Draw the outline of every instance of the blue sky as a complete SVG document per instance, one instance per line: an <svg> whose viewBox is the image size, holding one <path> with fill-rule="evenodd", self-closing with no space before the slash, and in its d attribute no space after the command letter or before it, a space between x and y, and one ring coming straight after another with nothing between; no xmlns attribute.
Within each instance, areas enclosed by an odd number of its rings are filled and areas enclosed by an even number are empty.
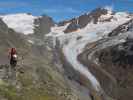
<svg viewBox="0 0 133 100"><path fill-rule="evenodd" d="M0 12L1 14L12 13L32 13L34 15L40 15L45 14L51 16L56 21L64 20L65 19L69 19L75 16L77 16L83 13L88 12L89 12L94 9L98 7L103 7L108 6L112 8L116 11L124 11L133 12L133 0L0 0Z"/></svg>

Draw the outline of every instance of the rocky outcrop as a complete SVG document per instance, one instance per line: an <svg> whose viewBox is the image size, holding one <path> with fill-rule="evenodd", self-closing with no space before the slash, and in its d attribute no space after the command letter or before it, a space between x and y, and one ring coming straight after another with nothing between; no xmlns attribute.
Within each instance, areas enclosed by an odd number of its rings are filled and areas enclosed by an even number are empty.
<svg viewBox="0 0 133 100"><path fill-rule="evenodd" d="M80 28L78 24L78 20L74 19L75 20L71 20L73 21L68 25L67 29L64 30L64 33L69 33L75 31L79 28Z"/></svg>
<svg viewBox="0 0 133 100"><path fill-rule="evenodd" d="M45 34L49 33L51 30L51 26L52 28L55 24L55 23L51 17L44 15L40 17L36 19L35 18L34 25L35 23L34 33L36 37L38 37L43 38Z"/></svg>

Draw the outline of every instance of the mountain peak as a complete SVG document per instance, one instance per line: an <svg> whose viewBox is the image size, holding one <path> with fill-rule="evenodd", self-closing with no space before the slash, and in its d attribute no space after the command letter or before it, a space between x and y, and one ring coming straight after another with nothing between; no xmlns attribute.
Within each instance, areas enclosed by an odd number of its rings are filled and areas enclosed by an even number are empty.
<svg viewBox="0 0 133 100"><path fill-rule="evenodd" d="M113 12L111 8L106 8L108 7L100 8L101 7L97 8L93 10L91 10L93 11L88 14L90 15L100 17L102 15L112 14Z"/></svg>
<svg viewBox="0 0 133 100"><path fill-rule="evenodd" d="M108 9L101 7L99 7L91 11L91 13L94 12L96 13L97 12L107 13Z"/></svg>
<svg viewBox="0 0 133 100"><path fill-rule="evenodd" d="M64 32L67 33L74 31L80 28L84 28L87 24L88 26L88 23L92 23L97 24L101 18L102 17L104 17L103 20L104 21L110 21L112 17L111 17L113 13L112 10L106 7L107 8L100 8L100 7L93 10L91 11L93 12L87 13L86 13L76 18L72 18L74 19L68 21L64 21L58 24L61 25L65 25L66 23L70 23L70 24ZM104 19L105 17L105 20Z"/></svg>

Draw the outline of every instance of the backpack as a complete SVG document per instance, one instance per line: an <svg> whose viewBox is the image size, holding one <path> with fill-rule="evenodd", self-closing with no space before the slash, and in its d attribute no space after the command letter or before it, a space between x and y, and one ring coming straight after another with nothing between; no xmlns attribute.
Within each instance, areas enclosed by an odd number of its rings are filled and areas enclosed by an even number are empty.
<svg viewBox="0 0 133 100"><path fill-rule="evenodd" d="M17 55L15 53L12 57L13 61L17 61Z"/></svg>

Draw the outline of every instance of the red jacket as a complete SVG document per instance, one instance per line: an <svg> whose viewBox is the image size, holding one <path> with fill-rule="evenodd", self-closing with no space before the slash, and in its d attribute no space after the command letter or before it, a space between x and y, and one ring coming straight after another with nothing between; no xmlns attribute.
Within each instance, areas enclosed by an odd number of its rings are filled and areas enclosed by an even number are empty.
<svg viewBox="0 0 133 100"><path fill-rule="evenodd" d="M9 51L9 57L11 57L15 54L17 53L16 50L16 48L11 48Z"/></svg>

